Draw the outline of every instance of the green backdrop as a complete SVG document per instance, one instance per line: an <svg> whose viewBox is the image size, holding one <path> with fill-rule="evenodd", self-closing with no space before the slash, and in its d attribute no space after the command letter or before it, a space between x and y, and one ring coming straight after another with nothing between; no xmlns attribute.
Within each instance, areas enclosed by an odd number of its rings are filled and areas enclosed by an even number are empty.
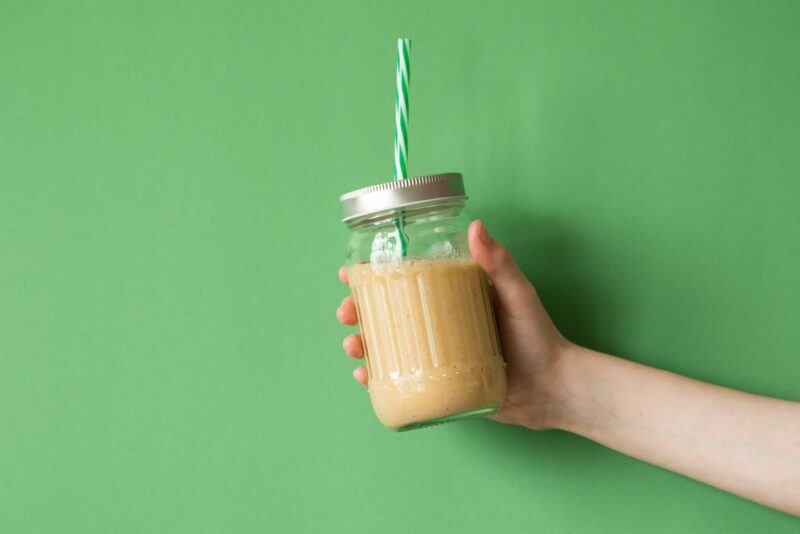
<svg viewBox="0 0 800 534"><path fill-rule="evenodd" d="M535 283L559 327L573 340L638 361L753 392L799 400L800 237L800 4L793 2L462 2L36 2L19 0L0 6L0 532L797 532L798 520L618 454L581 438L557 431L533 432L480 420L397 435L380 427L339 343L350 330L336 323L333 312L346 291L335 279L345 240L337 195L391 177L395 37L412 38L410 173L464 172L472 210L510 247Z"/></svg>

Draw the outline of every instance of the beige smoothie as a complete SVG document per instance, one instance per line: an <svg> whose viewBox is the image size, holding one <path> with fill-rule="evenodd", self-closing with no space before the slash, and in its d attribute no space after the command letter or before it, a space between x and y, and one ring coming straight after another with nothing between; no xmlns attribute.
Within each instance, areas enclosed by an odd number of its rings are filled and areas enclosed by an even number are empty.
<svg viewBox="0 0 800 534"><path fill-rule="evenodd" d="M376 413L384 425L396 430L467 413L488 413L501 406L506 397L506 376L485 275L472 259L452 260L409 260L392 264L358 264L348 268L350 286L356 305L361 333L364 342L371 400Z"/></svg>

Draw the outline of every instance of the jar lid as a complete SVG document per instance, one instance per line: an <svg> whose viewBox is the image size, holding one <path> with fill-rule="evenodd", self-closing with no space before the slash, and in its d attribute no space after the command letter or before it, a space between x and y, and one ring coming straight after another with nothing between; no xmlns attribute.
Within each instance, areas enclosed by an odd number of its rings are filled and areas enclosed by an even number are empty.
<svg viewBox="0 0 800 534"><path fill-rule="evenodd" d="M458 173L444 173L396 180L355 190L342 195L339 199L342 204L344 215L342 222L346 222L366 216L390 210L397 209L440 200L461 199L467 199L465 192L462 175Z"/></svg>

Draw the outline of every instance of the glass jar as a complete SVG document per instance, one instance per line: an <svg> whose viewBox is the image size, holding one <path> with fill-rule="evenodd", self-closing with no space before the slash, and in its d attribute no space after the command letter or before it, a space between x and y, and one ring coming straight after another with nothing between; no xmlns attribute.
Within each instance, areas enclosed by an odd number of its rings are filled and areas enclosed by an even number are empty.
<svg viewBox="0 0 800 534"><path fill-rule="evenodd" d="M506 377L486 275L470 256L466 233L470 220L464 212L466 197L461 174L449 173L401 180L357 190L342 196L346 223L350 230L346 256L346 266L364 347L370 397L375 412L384 426L401 431L492 413L502 405L506 396Z"/></svg>

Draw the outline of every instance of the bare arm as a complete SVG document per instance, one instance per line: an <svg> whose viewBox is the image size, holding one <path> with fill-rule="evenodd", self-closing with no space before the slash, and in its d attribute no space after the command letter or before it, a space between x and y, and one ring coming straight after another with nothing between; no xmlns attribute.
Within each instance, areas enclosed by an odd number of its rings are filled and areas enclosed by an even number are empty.
<svg viewBox="0 0 800 534"><path fill-rule="evenodd" d="M546 425L576 433L626 454L788 513L800 515L800 403L767 398L709 384L571 345L559 357L560 361L536 383L548 382L544 389L548 413Z"/></svg>

